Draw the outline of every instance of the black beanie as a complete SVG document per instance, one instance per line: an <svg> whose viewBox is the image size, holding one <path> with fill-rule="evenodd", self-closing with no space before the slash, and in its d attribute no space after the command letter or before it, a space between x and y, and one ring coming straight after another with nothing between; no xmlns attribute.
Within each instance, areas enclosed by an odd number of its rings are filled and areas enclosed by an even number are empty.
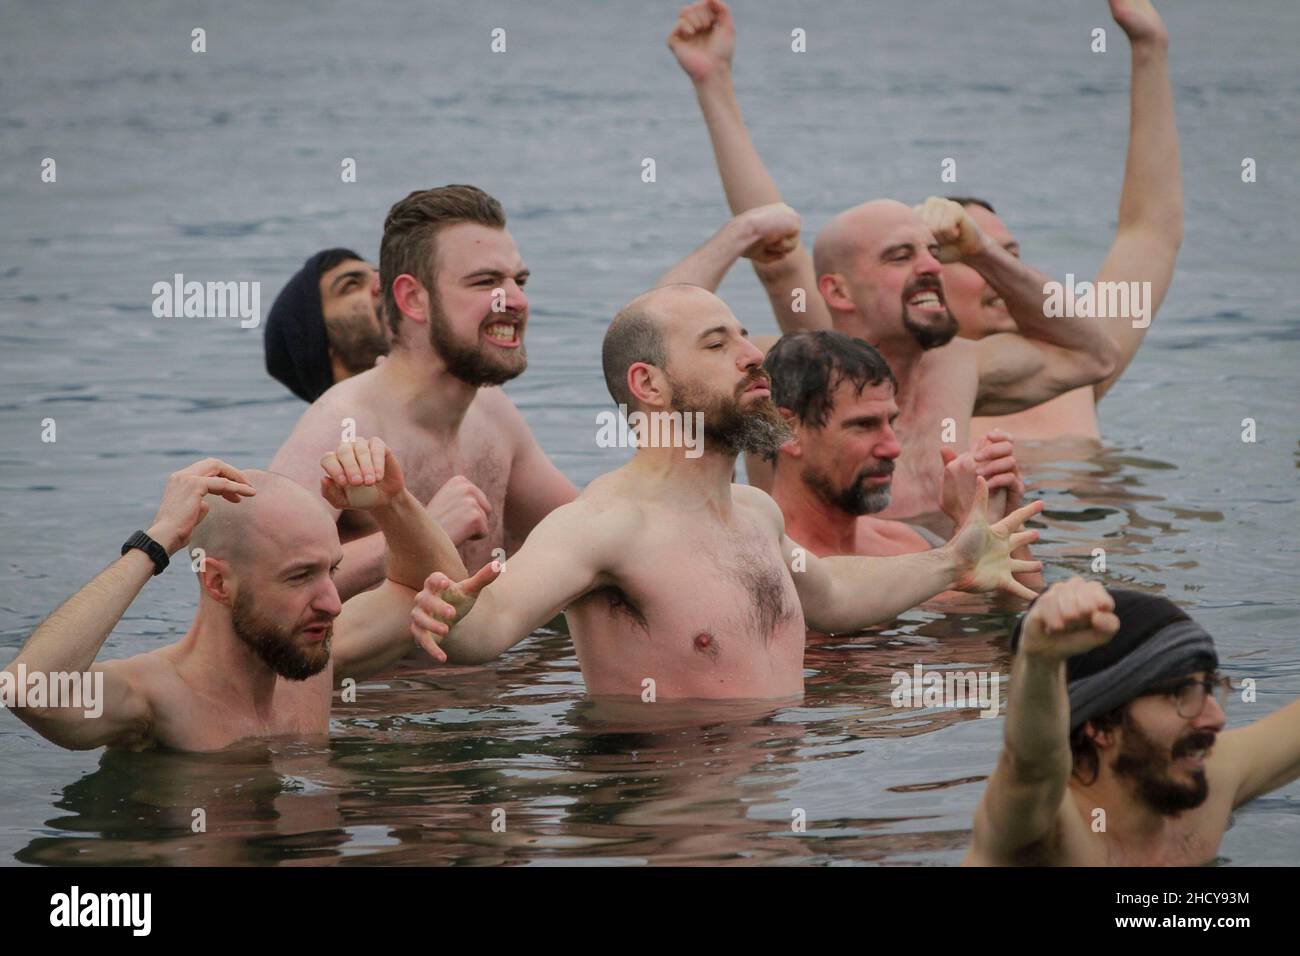
<svg viewBox="0 0 1300 956"><path fill-rule="evenodd" d="M279 293L266 319L264 331L265 362L268 373L287 387L298 397L311 403L334 384L319 288L322 263L330 259L340 261L363 258L347 248L331 248L310 256Z"/></svg>
<svg viewBox="0 0 1300 956"><path fill-rule="evenodd" d="M1201 670L1217 670L1218 660L1213 641L1209 634L1168 599L1135 591L1107 588L1115 604L1114 612L1120 622L1119 631L1106 643L1068 659L1066 673L1071 712L1070 725L1072 731L1090 719L1120 706L1153 686ZM1023 614L1012 634L1012 651L1018 650L1024 618Z"/></svg>

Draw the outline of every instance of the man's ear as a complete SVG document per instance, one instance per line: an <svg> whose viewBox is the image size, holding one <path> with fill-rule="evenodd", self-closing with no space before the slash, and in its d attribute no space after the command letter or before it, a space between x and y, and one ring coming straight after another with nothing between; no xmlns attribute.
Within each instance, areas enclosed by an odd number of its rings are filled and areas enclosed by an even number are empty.
<svg viewBox="0 0 1300 956"><path fill-rule="evenodd" d="M229 564L221 558L204 557L200 570L196 572L201 590L218 603L229 606L233 603L233 581Z"/></svg>
<svg viewBox="0 0 1300 956"><path fill-rule="evenodd" d="M801 441L803 434L803 425L792 410L784 407L778 407L778 411L785 423L790 427L791 437L779 448L779 453L795 459L802 458L802 448Z"/></svg>
<svg viewBox="0 0 1300 956"><path fill-rule="evenodd" d="M854 309L854 304L848 293L848 288L844 276L838 273L827 273L818 277L818 289L829 308L844 311Z"/></svg>
<svg viewBox="0 0 1300 956"><path fill-rule="evenodd" d="M666 407L670 404L671 394L662 370L655 366L644 362L636 362L629 366L627 373L627 383L632 396L641 404L653 407Z"/></svg>
<svg viewBox="0 0 1300 956"><path fill-rule="evenodd" d="M422 284L412 275L405 273L396 277L393 283L393 291L394 299L403 317L421 324L428 322L429 310L429 294Z"/></svg>
<svg viewBox="0 0 1300 956"><path fill-rule="evenodd" d="M1099 729L1091 720L1084 724L1084 735L1100 750L1112 747L1116 741L1116 735L1115 728Z"/></svg>

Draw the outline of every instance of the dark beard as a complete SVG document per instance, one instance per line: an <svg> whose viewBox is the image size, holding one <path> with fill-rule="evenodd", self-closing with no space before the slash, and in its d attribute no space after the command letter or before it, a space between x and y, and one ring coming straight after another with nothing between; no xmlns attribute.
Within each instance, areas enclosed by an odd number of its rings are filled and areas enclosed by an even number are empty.
<svg viewBox="0 0 1300 956"><path fill-rule="evenodd" d="M802 475L804 483L827 504L847 514L858 516L876 513L885 509L890 503L890 489L874 490L866 487L866 479L883 473L866 473L859 475L850 486L836 490L828 477L822 472L807 468ZM891 474L894 469L890 468L885 474Z"/></svg>
<svg viewBox="0 0 1300 956"><path fill-rule="evenodd" d="M670 404L671 410L684 413L704 412L704 437L706 448L711 451L734 456L742 452L772 457L793 434L770 398L760 401L748 412L742 411L739 398L716 398L701 389L685 387L667 376L674 395ZM753 385L754 380L750 379L741 386L741 391Z"/></svg>
<svg viewBox="0 0 1300 956"><path fill-rule="evenodd" d="M390 345L387 337L378 325L373 313L360 312L326 322L327 337L331 351L348 372L355 375L373 368L378 357L389 353Z"/></svg>
<svg viewBox="0 0 1300 956"><path fill-rule="evenodd" d="M232 628L239 639L247 646L276 674L290 680L301 681L320 673L329 663L332 631L317 645L304 651L292 642L292 632L259 616L254 609L251 597L242 591L236 594L232 607Z"/></svg>
<svg viewBox="0 0 1300 956"><path fill-rule="evenodd" d="M1168 777L1174 760L1193 749L1204 749L1213 743L1215 735L1204 731L1190 733L1167 751L1160 747L1131 722L1126 715L1123 727L1123 743L1111 766L1115 774L1134 783L1138 798L1161 815L1172 816L1200 806L1208 797L1208 782L1203 769L1194 772L1191 784L1178 783Z"/></svg>
<svg viewBox="0 0 1300 956"><path fill-rule="evenodd" d="M445 363L450 374L473 387L497 386L516 377L526 369L526 356L522 340L514 358L507 358L507 354L493 356L487 350L495 347L465 345L456 339L451 324L441 306L431 295L430 300L429 333L432 347Z"/></svg>
<svg viewBox="0 0 1300 956"><path fill-rule="evenodd" d="M945 345L953 339L959 328L957 321L950 310L945 307L943 314L934 320L939 324L925 324L911 318L907 302L918 289L929 289L935 291L943 302L942 284L936 279L915 281L903 290L902 323L924 350L928 350Z"/></svg>

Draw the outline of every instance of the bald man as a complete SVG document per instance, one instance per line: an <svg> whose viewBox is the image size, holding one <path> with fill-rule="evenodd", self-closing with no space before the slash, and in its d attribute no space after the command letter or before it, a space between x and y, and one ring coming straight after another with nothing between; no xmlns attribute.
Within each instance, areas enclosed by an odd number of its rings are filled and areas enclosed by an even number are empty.
<svg viewBox="0 0 1300 956"><path fill-rule="evenodd" d="M409 491L393 456L378 439L345 443L323 458L322 499L285 477L262 471L240 471L216 459L206 459L171 475L153 523L124 544L123 555L75 594L36 628L17 657L0 674L0 687L74 681L85 688L77 707L62 701L29 699L11 709L42 736L68 749L114 748L213 751L248 737L326 734L333 686L374 673L401 658L413 646L408 621L414 597L430 570L459 564L454 546ZM148 580L189 544L200 602L188 631L179 642L125 659L94 663L107 637ZM341 605L333 580L343 552L327 503L366 509L386 534L386 579L380 586ZM86 690L97 699L87 707Z"/></svg>
<svg viewBox="0 0 1300 956"><path fill-rule="evenodd" d="M818 233L812 257L801 244L777 261L754 261L783 331L833 328L869 342L882 353L898 380L900 396L899 437L902 446L893 500L883 517L921 521L940 529L951 526L940 510L942 475L941 446L961 451L971 446L971 415L998 415L1027 409L1073 389L1099 382L1113 371L1119 349L1096 318L1048 319L1048 277L1026 265L983 232L961 204L933 196L916 209L886 198L867 202L839 214ZM734 214L780 201L780 194L748 136L731 83L730 68L735 36L729 8L719 0L702 0L683 9L667 43L693 82L711 138L727 198ZM941 276L942 262L960 262L974 269L1004 302L1020 333L992 335L979 341L953 340L958 326L947 306ZM751 482L769 488L771 471L752 457L747 462ZM683 276L686 280L707 284L702 278Z"/></svg>
<svg viewBox="0 0 1300 956"><path fill-rule="evenodd" d="M951 542L923 554L886 558L816 557L786 537L781 511L765 492L731 482L737 452L773 453L789 434L772 400L760 353L722 299L698 287L671 284L636 298L613 319L603 342L603 366L609 392L626 414L642 413L650 423L628 464L593 481L573 503L558 508L541 522L503 570L488 564L472 580L456 582L447 574L431 574L412 614L413 633L431 651L439 638L450 662L481 662L493 659L564 610L587 688L592 695L656 698L790 698L802 695L806 626L825 632L849 632L889 618L944 590L987 591L1000 588L1025 597L1033 594L1011 576L1040 565L1010 558L1011 550L1036 538L1036 532L1019 532L1024 520L1042 508L1037 501L991 526L986 520L987 486L979 479L975 501ZM700 424L704 442L680 441L689 418Z"/></svg>

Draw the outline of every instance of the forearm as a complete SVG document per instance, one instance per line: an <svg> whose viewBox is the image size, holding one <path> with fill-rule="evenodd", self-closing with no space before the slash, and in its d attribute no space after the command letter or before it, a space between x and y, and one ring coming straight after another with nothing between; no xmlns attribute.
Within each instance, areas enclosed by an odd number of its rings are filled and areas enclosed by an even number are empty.
<svg viewBox="0 0 1300 956"><path fill-rule="evenodd" d="M699 286L714 292L733 264L758 237L733 218L725 224L707 241L662 275L655 285L660 286L681 283Z"/></svg>
<svg viewBox="0 0 1300 956"><path fill-rule="evenodd" d="M1073 372L1066 377L1076 385L1088 384L1110 373L1117 358L1119 349L1099 318L1083 315L1070 317L1048 316L1047 305L1053 282L1047 275L1029 265L986 237L981 251L964 257L963 261L977 270L1003 299L1022 336L1026 339L1045 343L1073 353Z"/></svg>
<svg viewBox="0 0 1300 956"><path fill-rule="evenodd" d="M1005 728L1005 747L1018 776L1033 779L1051 779L1065 785L1071 766L1069 743L1069 701L1066 686L1064 661L1047 660L1032 654L1021 652L1013 662Z"/></svg>
<svg viewBox="0 0 1300 956"><path fill-rule="evenodd" d="M417 592L423 587L424 581L432 571L442 571L454 580L460 580L468 575L454 544L424 506L408 490L404 490L385 507L371 509L371 514L379 526L385 546L384 558L384 576Z"/></svg>
<svg viewBox="0 0 1300 956"><path fill-rule="evenodd" d="M384 534L376 532L343 544L344 558L334 581L342 602L373 587L385 578L386 543Z"/></svg>
<svg viewBox="0 0 1300 956"><path fill-rule="evenodd" d="M531 630L518 627L501 613L493 591L490 587L481 592L471 611L455 623L446 637L439 643L450 664L480 664L493 660L526 637Z"/></svg>
<svg viewBox="0 0 1300 956"><path fill-rule="evenodd" d="M913 554L884 557L836 556L821 559L830 583L829 593L821 608L806 607L807 620L814 628L831 633L855 630L888 620L952 587L957 581L957 563L947 546Z"/></svg>
<svg viewBox="0 0 1300 956"><path fill-rule="evenodd" d="M1166 238L1175 246L1181 244L1183 224L1182 191L1178 136L1174 118L1173 95L1168 72L1167 44L1162 41L1146 41L1133 44L1129 144L1119 209L1118 232L1136 228L1149 228Z"/></svg>
<svg viewBox="0 0 1300 956"><path fill-rule="evenodd" d="M13 674L21 663L28 672L50 673L54 672L79 673L88 671L107 637L154 572L154 564L144 552L134 548L114 562L69 598L35 629L20 652L5 669Z"/></svg>
<svg viewBox="0 0 1300 956"><path fill-rule="evenodd" d="M743 119L735 94L730 69L717 72L695 86L696 95L708 130L720 178L733 215L760 206L782 201L780 191L766 169L754 145Z"/></svg>

